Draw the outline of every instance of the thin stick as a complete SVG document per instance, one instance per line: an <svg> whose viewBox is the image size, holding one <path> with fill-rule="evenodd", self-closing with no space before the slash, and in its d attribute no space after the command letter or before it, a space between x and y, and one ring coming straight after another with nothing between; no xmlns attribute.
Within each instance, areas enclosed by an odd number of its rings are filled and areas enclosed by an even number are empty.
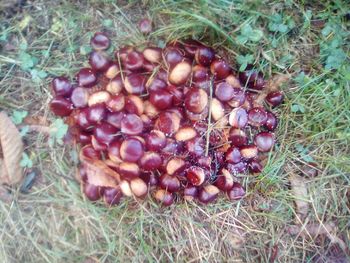
<svg viewBox="0 0 350 263"><path fill-rule="evenodd" d="M209 105L208 122L208 130L206 136L206 147L205 156L208 156L209 150L209 145L211 129L211 110L212 112L211 105L213 89L213 77L210 82L209 93Z"/></svg>

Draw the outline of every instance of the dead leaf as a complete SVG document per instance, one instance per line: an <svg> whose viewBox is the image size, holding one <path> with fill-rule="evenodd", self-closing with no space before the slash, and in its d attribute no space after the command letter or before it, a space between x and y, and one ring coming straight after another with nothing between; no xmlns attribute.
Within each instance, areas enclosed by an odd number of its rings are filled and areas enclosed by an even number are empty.
<svg viewBox="0 0 350 263"><path fill-rule="evenodd" d="M301 220L299 221L303 221L306 217L308 213L309 209L309 203L305 200L308 200L308 192L306 184L304 178L296 174L293 173L289 176L289 180L291 184L291 188L295 202L297 214Z"/></svg>
<svg viewBox="0 0 350 263"><path fill-rule="evenodd" d="M42 116L28 116L23 120L23 124L20 126L26 126L28 127L29 131L33 131L43 133L49 135L51 131L50 124L49 122L48 124L47 118Z"/></svg>
<svg viewBox="0 0 350 263"><path fill-rule="evenodd" d="M5 112L0 112L0 141L1 149L3 157L2 163L0 169L0 183L5 184L12 185L20 182L23 177L22 170L20 166L20 162L22 157L23 151L23 143L19 132L16 127L8 116Z"/></svg>
<svg viewBox="0 0 350 263"><path fill-rule="evenodd" d="M91 159L86 157L82 154L80 154L80 160L84 166L86 170L87 180L89 183L97 186L110 187L117 187L117 186L120 181L120 175L106 164L104 161Z"/></svg>
<svg viewBox="0 0 350 263"><path fill-rule="evenodd" d="M262 105L268 93L276 91L279 91L282 85L287 82L290 78L290 76L285 74L279 74L274 76L267 82L266 86L254 101L254 105L257 106Z"/></svg>

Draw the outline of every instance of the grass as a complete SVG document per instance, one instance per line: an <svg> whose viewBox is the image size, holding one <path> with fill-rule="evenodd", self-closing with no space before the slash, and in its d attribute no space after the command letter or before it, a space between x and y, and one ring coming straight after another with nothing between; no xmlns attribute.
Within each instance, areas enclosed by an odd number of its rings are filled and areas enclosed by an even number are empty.
<svg viewBox="0 0 350 263"><path fill-rule="evenodd" d="M62 1L58 3L39 0L25 4L22 8L13 8L10 0L0 13L0 45L0 109L8 112L27 111L30 115L48 118L50 123L55 121L47 106L51 97L49 85L51 77L64 74L73 77L78 68L86 64L89 39L95 31L105 30L110 33L115 48L130 43L143 45L148 41L161 45L170 40L193 37L220 48L238 70L242 65L236 61L253 63L268 77L277 73L288 74L292 80L283 90L286 94L285 104L278 111L281 121L278 131L278 146L261 175L243 179L249 195L241 202L231 204L222 198L215 204L206 206L184 203L165 209L150 201L138 202L129 200L116 207L108 208L85 201L74 178L74 148L56 143L50 146L44 134L30 132L25 135L26 151L34 164L41 172L29 194L14 192L15 198L11 203L0 202L0 257L3 262L84 262L130 262L170 262L174 261L205 262L267 262L274 259L279 262L333 262L338 247L323 236L312 238L290 235L286 229L295 222L294 196L290 193L288 176L299 169L302 164L311 160L317 163L320 169L319 176L307 180L310 207L306 222L336 222L336 235L350 247L350 208L349 199L350 149L349 24L346 15L350 7L345 1L250 1L202 0L197 3L183 0L143 1ZM148 37L143 37L135 26L140 17L150 16L156 24L156 30Z"/></svg>

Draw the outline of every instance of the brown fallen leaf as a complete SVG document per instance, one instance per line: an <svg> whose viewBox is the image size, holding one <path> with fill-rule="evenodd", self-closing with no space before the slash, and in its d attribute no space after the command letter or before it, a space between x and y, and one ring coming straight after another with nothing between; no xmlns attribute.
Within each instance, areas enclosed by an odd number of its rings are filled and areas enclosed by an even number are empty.
<svg viewBox="0 0 350 263"><path fill-rule="evenodd" d="M309 209L309 203L305 200L308 200L308 192L306 184L304 178L294 173L290 173L289 180L291 184L291 188L293 195L296 207L297 214L299 218L298 222L303 222L306 217L308 213Z"/></svg>
<svg viewBox="0 0 350 263"><path fill-rule="evenodd" d="M86 170L87 180L89 183L97 186L110 187L117 187L117 186L120 181L120 175L115 171L108 166L104 161L91 159L86 157L82 154L80 154L80 160L84 166Z"/></svg>
<svg viewBox="0 0 350 263"><path fill-rule="evenodd" d="M23 177L22 169L20 166L20 162L22 157L23 151L23 143L19 132L16 127L10 119L5 112L0 112L0 143L2 155L2 161L0 169L0 184L5 184L12 185L17 183L21 181Z"/></svg>
<svg viewBox="0 0 350 263"><path fill-rule="evenodd" d="M254 101L254 105L257 106L261 106L263 103L268 93L276 91L279 91L282 85L287 82L290 78L290 76L285 74L279 74L274 76L267 82L267 83L265 88L260 92L258 96Z"/></svg>

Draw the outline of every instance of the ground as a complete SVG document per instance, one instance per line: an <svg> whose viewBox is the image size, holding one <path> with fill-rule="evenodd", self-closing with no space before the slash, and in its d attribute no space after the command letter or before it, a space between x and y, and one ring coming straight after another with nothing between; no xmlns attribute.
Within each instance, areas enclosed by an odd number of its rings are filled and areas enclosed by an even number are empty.
<svg viewBox="0 0 350 263"><path fill-rule="evenodd" d="M0 1L0 108L16 119L23 135L27 155L22 164L28 172L31 165L37 169L33 187L26 193L12 189L10 202L0 201L0 257L2 262L171 262L348 262L350 242L350 164L350 113L349 16L350 4L346 1L245 1L207 0L195 1L175 0L113 1L109 0L73 1L12 1ZM280 120L277 151L272 153L262 174L245 178L248 195L244 200L232 203L221 197L217 203L206 206L189 203L181 203L165 209L150 201L126 201L116 207L108 208L101 204L97 205L85 200L75 179L76 151L71 146L59 144L61 124L49 111L48 103L52 97L49 84L53 77L62 74L73 77L78 68L86 64L90 38L93 33L102 30L108 32L112 38L114 48L127 44L144 44L148 41L161 46L169 40L192 37L214 46L228 57L237 70L244 68L247 63L254 63L268 78L279 73L288 76L290 81L281 87L286 95L285 104L277 110ZM290 179L297 174L302 175L308 207L306 218L298 221L296 202L300 198ZM41 120L55 130L49 138L45 132L27 130L21 116L26 114ZM137 21L145 16L153 20L154 31L148 38L138 32ZM302 166L309 162L317 163L317 177L306 176ZM324 233L318 235L312 226Z"/></svg>

